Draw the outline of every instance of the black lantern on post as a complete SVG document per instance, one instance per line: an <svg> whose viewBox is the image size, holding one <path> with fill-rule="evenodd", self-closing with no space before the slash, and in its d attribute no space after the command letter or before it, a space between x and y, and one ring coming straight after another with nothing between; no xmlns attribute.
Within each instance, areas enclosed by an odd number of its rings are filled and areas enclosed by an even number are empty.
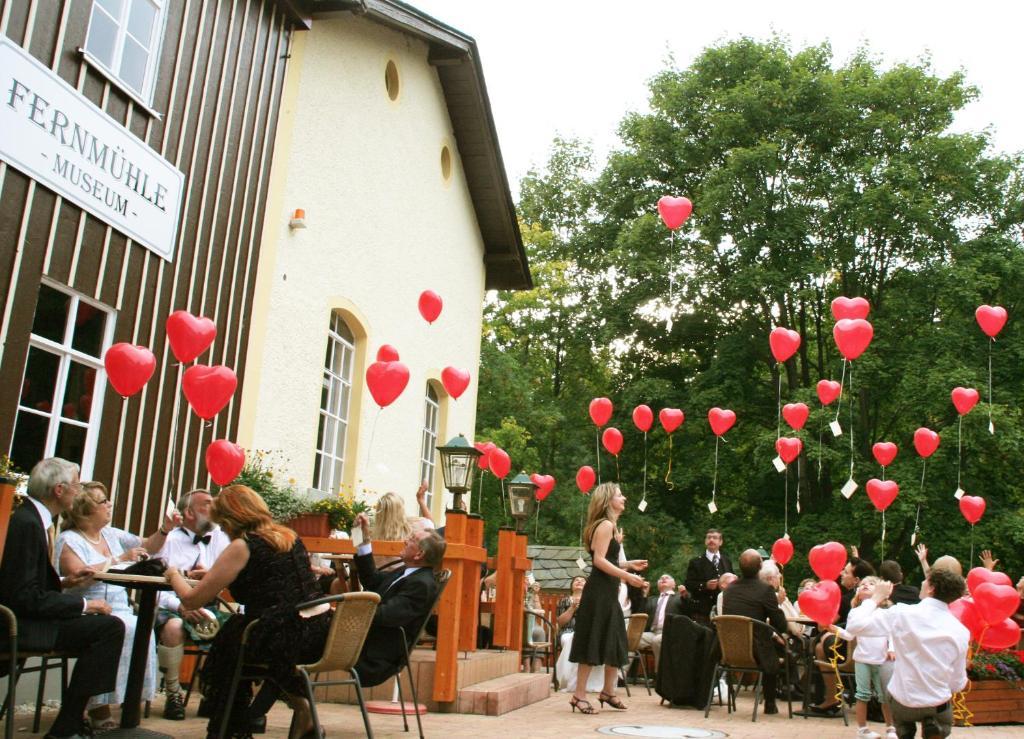
<svg viewBox="0 0 1024 739"><path fill-rule="evenodd" d="M526 474L522 472L511 480L508 487L510 511L513 518L516 522L517 533L524 533L525 522L532 516L534 511L536 486Z"/></svg>
<svg viewBox="0 0 1024 739"><path fill-rule="evenodd" d="M453 509L462 510L462 495L472 489L474 475L477 468L477 459L483 454L471 444L461 434L452 439L444 446L435 448L441 459L441 466L445 487L454 494Z"/></svg>

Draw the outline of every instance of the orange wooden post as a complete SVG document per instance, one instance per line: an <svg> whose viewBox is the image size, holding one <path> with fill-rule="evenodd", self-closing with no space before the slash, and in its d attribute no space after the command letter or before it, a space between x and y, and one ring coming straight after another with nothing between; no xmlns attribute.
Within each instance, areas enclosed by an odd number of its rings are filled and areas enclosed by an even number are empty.
<svg viewBox="0 0 1024 739"><path fill-rule="evenodd" d="M465 579L467 564L455 550L466 543L468 515L460 510L449 510L446 514L445 536L447 547L444 567L451 570L451 576L439 603L437 618L438 622L434 680L433 699L439 702L450 702L456 700L456 696L460 627L463 615L461 605L463 583Z"/></svg>
<svg viewBox="0 0 1024 739"><path fill-rule="evenodd" d="M0 476L0 561L2 561L11 512L15 495L15 486L17 482L16 479Z"/></svg>
<svg viewBox="0 0 1024 739"><path fill-rule="evenodd" d="M522 595L514 595L514 578L513 565L515 556L516 536L515 530L509 527L502 527L499 531L496 576L496 600L494 610L492 643L497 647L511 648L511 634L513 626L511 609L513 602L517 599L522 603Z"/></svg>
<svg viewBox="0 0 1024 739"><path fill-rule="evenodd" d="M461 618L459 636L459 650L466 652L475 651L477 647L477 633L479 622L480 592L480 580L482 576L480 568L467 565L463 577L460 602ZM482 548L483 540L484 519L478 514L469 514L467 523L466 544Z"/></svg>
<svg viewBox="0 0 1024 739"><path fill-rule="evenodd" d="M512 627L510 634L511 638L509 648L516 651L521 651L523 638L525 582L525 573L531 568L531 564L527 557L527 534L517 533L515 543L515 556L513 564L513 592L516 596L512 605L511 621Z"/></svg>

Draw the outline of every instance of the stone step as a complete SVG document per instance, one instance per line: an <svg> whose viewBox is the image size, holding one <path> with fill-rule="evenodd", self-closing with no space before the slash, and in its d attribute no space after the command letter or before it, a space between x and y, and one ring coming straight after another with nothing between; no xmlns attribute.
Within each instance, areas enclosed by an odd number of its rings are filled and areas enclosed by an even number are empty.
<svg viewBox="0 0 1024 739"><path fill-rule="evenodd" d="M498 716L546 699L550 696L552 689L551 674L541 673L516 673L474 684L459 691L456 707L456 713Z"/></svg>

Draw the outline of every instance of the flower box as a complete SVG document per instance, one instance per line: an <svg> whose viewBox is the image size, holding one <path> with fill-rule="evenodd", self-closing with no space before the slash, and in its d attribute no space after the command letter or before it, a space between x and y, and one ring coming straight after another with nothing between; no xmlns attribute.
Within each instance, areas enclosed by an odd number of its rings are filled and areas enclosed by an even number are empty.
<svg viewBox="0 0 1024 739"><path fill-rule="evenodd" d="M1006 723L1024 723L1024 679L1013 682L997 679L991 680L972 680L970 690L966 694L966 704L973 715L968 719L972 725L980 725ZM957 725L964 725L961 721Z"/></svg>
<svg viewBox="0 0 1024 739"><path fill-rule="evenodd" d="M287 522L286 525L291 528L302 537L328 537L330 534L330 527L328 515L325 513L306 513L298 516Z"/></svg>

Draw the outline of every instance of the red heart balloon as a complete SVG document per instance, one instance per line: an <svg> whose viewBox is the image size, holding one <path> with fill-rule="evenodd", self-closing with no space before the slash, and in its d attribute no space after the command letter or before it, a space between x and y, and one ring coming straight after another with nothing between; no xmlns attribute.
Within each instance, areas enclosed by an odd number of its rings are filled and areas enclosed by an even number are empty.
<svg viewBox="0 0 1024 739"><path fill-rule="evenodd" d="M378 350L376 357L376 361L383 362L398 361L400 358L399 354L396 348L388 344L383 344Z"/></svg>
<svg viewBox="0 0 1024 739"><path fill-rule="evenodd" d="M870 311L870 305L864 297L848 298L840 296L834 299L831 304L832 313L835 320L838 321L844 319L866 319Z"/></svg>
<svg viewBox="0 0 1024 739"><path fill-rule="evenodd" d="M468 370L448 366L441 372L442 383L447 393L453 398L458 399L466 390L470 382L470 374Z"/></svg>
<svg viewBox="0 0 1024 739"><path fill-rule="evenodd" d="M488 453L488 462L491 473L500 479L504 479L510 471L511 465L511 461L509 455L504 450L496 446Z"/></svg>
<svg viewBox="0 0 1024 739"><path fill-rule="evenodd" d="M211 319L204 317L197 317L184 310L179 310L172 313L168 318L165 325L167 336L173 353L177 360L182 363L191 362L208 348L215 339L217 332L216 326Z"/></svg>
<svg viewBox="0 0 1024 739"><path fill-rule="evenodd" d="M828 405L841 395L842 386L838 382L831 380L820 380L817 384L817 395L822 405Z"/></svg>
<svg viewBox="0 0 1024 739"><path fill-rule="evenodd" d="M916 450L920 457L926 458L932 455L937 449L940 443L940 438L939 434L932 430L925 427L920 427L914 432L913 441Z"/></svg>
<svg viewBox="0 0 1024 739"><path fill-rule="evenodd" d="M964 596L960 598L949 605L950 612L968 629L971 641L977 642L986 625L981 619L974 602L972 598Z"/></svg>
<svg viewBox="0 0 1024 739"><path fill-rule="evenodd" d="M731 410L725 410L715 407L709 410L708 415L709 422L713 433L717 436L722 436L736 423L736 414Z"/></svg>
<svg viewBox="0 0 1024 739"><path fill-rule="evenodd" d="M535 500L542 501L548 496L555 486L555 478L550 475L543 475L535 473L530 475L531 480L537 488L535 492Z"/></svg>
<svg viewBox="0 0 1024 739"><path fill-rule="evenodd" d="M772 559L780 565L784 566L792 559L794 552L794 547L788 535L776 540L773 545L771 551Z"/></svg>
<svg viewBox="0 0 1024 739"><path fill-rule="evenodd" d="M224 439L220 439L212 442L207 448L205 455L206 467L216 485L224 486L235 480L244 467L245 461L245 450L240 446Z"/></svg>
<svg viewBox="0 0 1024 739"><path fill-rule="evenodd" d="M602 443L605 449L614 456L618 456L623 444L623 437L620 431L613 427L606 428L602 435Z"/></svg>
<svg viewBox="0 0 1024 739"><path fill-rule="evenodd" d="M981 519L986 507L986 502L983 497L977 496L964 495L960 498L959 505L960 511L966 520L972 525L976 524Z"/></svg>
<svg viewBox="0 0 1024 739"><path fill-rule="evenodd" d="M645 433L649 431L653 423L653 412L649 406L642 404L633 409L632 418L635 425L639 430Z"/></svg>
<svg viewBox="0 0 1024 739"><path fill-rule="evenodd" d="M808 554L808 561L812 569L819 578L824 581L834 581L840 574L848 561L845 547L840 543L831 541L824 544L813 547Z"/></svg>
<svg viewBox="0 0 1024 739"><path fill-rule="evenodd" d="M977 322L984 333L993 339L1002 329L1007 321L1008 315L1005 308L997 306L982 305L976 309L975 317Z"/></svg>
<svg viewBox="0 0 1024 739"><path fill-rule="evenodd" d="M685 417L682 410L674 408L664 408L659 411L659 420L664 430L669 434L673 433L684 421Z"/></svg>
<svg viewBox="0 0 1024 739"><path fill-rule="evenodd" d="M1015 647L1020 640L1021 632L1020 626L1011 618L1007 618L1002 622L988 626L981 638L981 646L987 650L998 651Z"/></svg>
<svg viewBox="0 0 1024 739"><path fill-rule="evenodd" d="M600 397L592 400L589 406L589 414L592 421L596 426L601 427L608 423L613 412L613 406L611 400L605 397Z"/></svg>
<svg viewBox="0 0 1024 739"><path fill-rule="evenodd" d="M493 442L475 442L474 447L481 452L481 456L477 460L478 467L482 470L489 470L489 452L497 447Z"/></svg>
<svg viewBox="0 0 1024 739"><path fill-rule="evenodd" d="M877 462L883 467L889 466L894 460L898 453L898 449L897 445L891 442L878 442L873 445L872 450L873 455Z"/></svg>
<svg viewBox="0 0 1024 739"><path fill-rule="evenodd" d="M435 292L431 290L425 290L420 295L418 301L418 308L421 315L427 322L432 324L439 316L442 310L443 302L440 296Z"/></svg>
<svg viewBox="0 0 1024 739"><path fill-rule="evenodd" d="M825 628L834 622L838 614L841 598L841 592L838 585L830 579L809 586L799 594L798 599L801 612L816 621L821 627Z"/></svg>
<svg viewBox="0 0 1024 739"><path fill-rule="evenodd" d="M890 506L900 492L897 483L891 480L884 481L876 479L870 479L866 485L866 493L878 511L884 511Z"/></svg>
<svg viewBox="0 0 1024 739"><path fill-rule="evenodd" d="M382 408L386 407L395 401L405 389L409 379L409 371L405 364L399 361L392 361L388 362L375 362L368 367L366 373L366 383L375 402Z"/></svg>
<svg viewBox="0 0 1024 739"><path fill-rule="evenodd" d="M657 205L659 214L666 226L671 230L675 230L682 226L689 217L693 207L691 201L685 197L666 196L661 197L658 201Z"/></svg>
<svg viewBox="0 0 1024 739"><path fill-rule="evenodd" d="M770 348L773 356L777 362L782 363L789 359L799 348L801 341L800 335L797 331L781 327L777 327L770 332L769 339Z"/></svg>
<svg viewBox="0 0 1024 739"><path fill-rule="evenodd" d="M959 415L963 416L970 412L978 402L980 398L978 391L972 388L956 387L951 393L952 401Z"/></svg>
<svg viewBox="0 0 1024 739"><path fill-rule="evenodd" d="M991 626L1002 622L1016 612L1020 604L1020 596L1013 586L984 582L971 592L978 613L983 621Z"/></svg>
<svg viewBox="0 0 1024 739"><path fill-rule="evenodd" d="M798 457L802 449L803 444L801 439L794 437L779 437L775 443L775 447L778 454L785 463L789 464Z"/></svg>
<svg viewBox="0 0 1024 739"><path fill-rule="evenodd" d="M209 420L228 404L237 386L237 378L233 370L223 365L208 366L204 365L193 365L184 372L182 379L182 390L189 404L197 415L205 420Z"/></svg>
<svg viewBox="0 0 1024 739"><path fill-rule="evenodd" d="M593 487L596 481L596 476L593 468L585 465L580 467L576 475L576 482L577 486L582 493L587 494Z"/></svg>
<svg viewBox="0 0 1024 739"><path fill-rule="evenodd" d="M809 407L805 404L801 402L799 403L792 403L784 405L782 409L782 416L791 427L795 430L799 430L803 428L807 420L809 413Z"/></svg>
<svg viewBox="0 0 1024 739"><path fill-rule="evenodd" d="M120 342L111 346L104 355L104 366L110 383L118 394L126 398L140 391L154 373L156 364L154 355L148 348L124 342Z"/></svg>
<svg viewBox="0 0 1024 739"><path fill-rule="evenodd" d="M859 318L855 319L843 318L836 323L833 330L834 339L841 354L848 360L852 361L858 358L867 348L873 337L873 326L867 321Z"/></svg>
<svg viewBox="0 0 1024 739"><path fill-rule="evenodd" d="M1012 582L1010 578L1006 573L987 569L981 566L970 569L966 579L969 592L973 592L982 584L986 582L1002 585L1012 586Z"/></svg>

